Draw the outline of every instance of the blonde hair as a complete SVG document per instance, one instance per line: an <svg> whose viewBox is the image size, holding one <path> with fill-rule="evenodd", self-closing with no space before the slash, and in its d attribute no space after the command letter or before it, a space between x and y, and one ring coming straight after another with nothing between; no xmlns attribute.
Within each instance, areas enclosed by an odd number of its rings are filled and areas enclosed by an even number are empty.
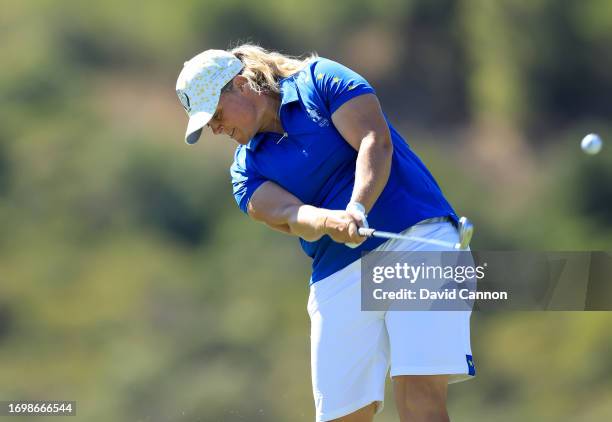
<svg viewBox="0 0 612 422"><path fill-rule="evenodd" d="M314 53L304 58L285 55L278 52L269 51L259 46L250 44L242 44L229 51L244 63L244 67L241 73L248 81L249 86L255 91L259 93L269 92L276 94L280 94L280 88L279 81L284 78L296 73L305 67L308 61L318 56Z"/></svg>

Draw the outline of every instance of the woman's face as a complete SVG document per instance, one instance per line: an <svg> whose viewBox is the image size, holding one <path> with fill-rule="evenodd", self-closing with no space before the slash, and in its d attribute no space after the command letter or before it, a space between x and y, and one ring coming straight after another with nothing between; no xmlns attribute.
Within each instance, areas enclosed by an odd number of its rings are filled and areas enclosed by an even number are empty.
<svg viewBox="0 0 612 422"><path fill-rule="evenodd" d="M261 121L263 114L258 105L257 94L248 85L244 77L238 75L233 81L231 89L221 94L216 110L208 125L212 130L215 135L220 134L226 134L236 141L241 144L247 144L252 137L258 132L262 125Z"/></svg>

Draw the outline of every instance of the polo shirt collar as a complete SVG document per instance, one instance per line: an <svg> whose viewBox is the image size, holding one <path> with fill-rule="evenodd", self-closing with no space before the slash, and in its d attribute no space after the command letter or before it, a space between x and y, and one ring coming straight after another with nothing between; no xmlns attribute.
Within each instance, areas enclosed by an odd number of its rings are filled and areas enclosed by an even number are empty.
<svg viewBox="0 0 612 422"><path fill-rule="evenodd" d="M254 135L249 141L246 145L246 148L251 151L255 151L258 145L264 137L266 133L265 132L261 132Z"/></svg>
<svg viewBox="0 0 612 422"><path fill-rule="evenodd" d="M294 77L290 76L279 81L281 93L281 107L291 102L297 101L299 98L296 82Z"/></svg>

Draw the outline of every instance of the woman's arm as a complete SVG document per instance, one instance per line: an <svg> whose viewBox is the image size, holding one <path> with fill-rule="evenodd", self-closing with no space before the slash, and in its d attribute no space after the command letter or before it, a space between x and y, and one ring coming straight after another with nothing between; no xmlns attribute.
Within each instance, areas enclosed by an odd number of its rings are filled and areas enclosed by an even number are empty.
<svg viewBox="0 0 612 422"><path fill-rule="evenodd" d="M347 212L325 209L303 204L298 198L275 183L268 181L259 186L251 197L247 207L248 213L250 217L280 231L298 236L308 241L316 241L324 235L329 235L334 240L340 243L350 242L359 243L366 239L358 235L358 221Z"/></svg>
<svg viewBox="0 0 612 422"><path fill-rule="evenodd" d="M388 180L390 172L393 147L388 126L384 117L377 97L373 94L364 94L351 99L338 108L332 115L332 120L336 128L344 138L358 153L356 165L355 182L350 202L359 202L365 207L366 212L370 210L382 192Z"/></svg>
<svg viewBox="0 0 612 422"><path fill-rule="evenodd" d="M393 148L388 127L383 115L377 97L371 93L352 98L333 113L332 120L336 128L348 143L358 151L355 180L351 201L359 202L369 211L386 185L389 175ZM265 182L253 193L247 206L248 213L254 219L265 223L273 229L298 236L308 241L315 241L327 234L334 240L341 243L361 243L366 239L358 235L358 229L362 224L359 216L353 212L330 210L303 204L297 197L273 182Z"/></svg>

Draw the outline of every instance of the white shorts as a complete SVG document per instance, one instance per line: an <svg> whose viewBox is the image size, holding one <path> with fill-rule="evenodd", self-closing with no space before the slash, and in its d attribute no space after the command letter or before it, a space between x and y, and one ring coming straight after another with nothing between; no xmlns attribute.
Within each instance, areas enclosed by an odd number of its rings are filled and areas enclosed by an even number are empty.
<svg viewBox="0 0 612 422"><path fill-rule="evenodd" d="M390 367L391 376L404 375L450 375L449 383L469 379L474 372L471 355L470 338L470 311L361 311L360 259L341 270L311 286L307 309L311 320L311 355L312 381L317 421L327 421L347 415L373 402L378 402L377 413L382 410L386 377ZM403 233L412 235L454 242L458 241L457 229L449 222L415 225ZM417 242L390 240L376 249L385 251L440 250L446 249Z"/></svg>

